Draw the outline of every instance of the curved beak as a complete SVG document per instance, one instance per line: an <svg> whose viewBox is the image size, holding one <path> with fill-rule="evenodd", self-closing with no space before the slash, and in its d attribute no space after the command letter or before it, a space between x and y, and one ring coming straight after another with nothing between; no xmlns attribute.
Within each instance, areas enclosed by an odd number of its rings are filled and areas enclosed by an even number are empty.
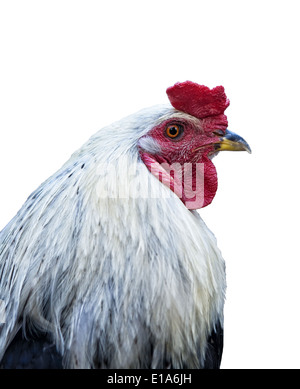
<svg viewBox="0 0 300 389"><path fill-rule="evenodd" d="M225 136L220 138L220 142L215 143L216 151L221 151L225 150L234 151L246 151L251 154L251 149L247 142L240 136L232 132L227 129L225 133Z"/></svg>

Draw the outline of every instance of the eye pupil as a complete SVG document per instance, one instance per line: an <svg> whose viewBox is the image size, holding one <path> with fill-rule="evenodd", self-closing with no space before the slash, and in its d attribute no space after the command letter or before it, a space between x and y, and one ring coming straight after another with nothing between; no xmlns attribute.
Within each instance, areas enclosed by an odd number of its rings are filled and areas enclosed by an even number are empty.
<svg viewBox="0 0 300 389"><path fill-rule="evenodd" d="M178 128L174 126L173 126L169 128L169 134L174 136L177 135L178 131Z"/></svg>

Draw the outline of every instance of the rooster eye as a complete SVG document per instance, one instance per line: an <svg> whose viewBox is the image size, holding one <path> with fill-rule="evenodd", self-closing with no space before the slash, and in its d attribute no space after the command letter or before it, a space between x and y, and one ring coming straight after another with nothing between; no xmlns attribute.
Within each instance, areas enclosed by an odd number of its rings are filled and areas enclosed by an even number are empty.
<svg viewBox="0 0 300 389"><path fill-rule="evenodd" d="M169 125L166 129L166 134L169 138L173 139L178 137L178 136L182 134L183 130L183 127L181 125L177 125L173 124L171 125Z"/></svg>

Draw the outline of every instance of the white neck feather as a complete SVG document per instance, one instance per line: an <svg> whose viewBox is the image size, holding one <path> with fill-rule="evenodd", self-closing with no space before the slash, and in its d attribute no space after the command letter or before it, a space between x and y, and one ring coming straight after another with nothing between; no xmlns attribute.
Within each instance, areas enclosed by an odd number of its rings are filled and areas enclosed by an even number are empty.
<svg viewBox="0 0 300 389"><path fill-rule="evenodd" d="M54 175L32 194L16 216L0 234L0 298L6 302L6 315L11 320L0 327L0 359L12 335L23 323L52 332L54 340L64 356L65 367L94 367L94 357L101 359L105 368L105 360L111 360L110 368L140 367L138 355L145 354L152 343L152 368L160 365L160 355L168 355L174 366L181 367L182 361L187 360L197 368L203 355L197 355L200 345L205 349L206 339L217 320L222 321L225 286L225 274L224 263L213 235L208 229L197 212L188 210L176 195L158 181L140 161L136 147L129 148L129 144L114 158L110 158L110 168L117 174L106 174L104 170L107 159L98 151L105 148L100 131ZM147 189L151 194L152 198L147 198Z"/></svg>

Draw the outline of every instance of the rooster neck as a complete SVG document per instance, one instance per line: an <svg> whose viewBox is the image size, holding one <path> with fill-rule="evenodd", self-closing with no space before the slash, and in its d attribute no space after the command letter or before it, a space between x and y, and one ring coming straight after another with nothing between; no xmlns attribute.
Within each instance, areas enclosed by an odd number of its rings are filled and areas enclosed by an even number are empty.
<svg viewBox="0 0 300 389"><path fill-rule="evenodd" d="M115 297L119 302L122 320L130 321L140 311L144 316L139 318L145 327L155 334L166 347L171 347L172 339L176 339L176 348L181 341L180 352L185 353L186 339L181 336L186 332L186 338L195 339L195 344L190 346L189 353L193 349L193 356L186 357L196 360L196 344L201 343L204 351L207 335L219 320L222 324L225 287L225 275L224 262L216 244L216 240L204 223L197 212L188 210L174 193L164 186L153 176L139 159L134 157L129 165L125 168L127 161L120 159L116 168L118 180L113 198L102 199L96 196L94 204L95 208L93 214L98 214L100 223L99 232L105 230L106 239L112 243L105 253L106 265L101 264L101 271L113 273L113 283L118 291ZM193 324L188 329L186 323ZM175 358L180 359L179 353Z"/></svg>
<svg viewBox="0 0 300 389"><path fill-rule="evenodd" d="M161 366L160 354L171 360L174 367L182 367L182 359L191 367L203 367L207 337L216 324L222 321L225 286L224 263L214 237L205 225L197 212L188 210L176 195L154 177L140 160L137 148L129 142L108 158L99 152L101 142L91 141L75 154L60 170L41 185L28 199L18 214L0 234L1 241L6 243L1 254L3 268L0 289L7 302L6 311L11 320L2 330L0 349L4 352L12 334L19 330L21 321L49 333L63 357L64 367L93 367L95 355L99 365L110 367L140 367L141 355L150 355L148 365L155 367ZM117 142L110 139L108 145L116 147ZM147 351L151 342L152 353Z"/></svg>

